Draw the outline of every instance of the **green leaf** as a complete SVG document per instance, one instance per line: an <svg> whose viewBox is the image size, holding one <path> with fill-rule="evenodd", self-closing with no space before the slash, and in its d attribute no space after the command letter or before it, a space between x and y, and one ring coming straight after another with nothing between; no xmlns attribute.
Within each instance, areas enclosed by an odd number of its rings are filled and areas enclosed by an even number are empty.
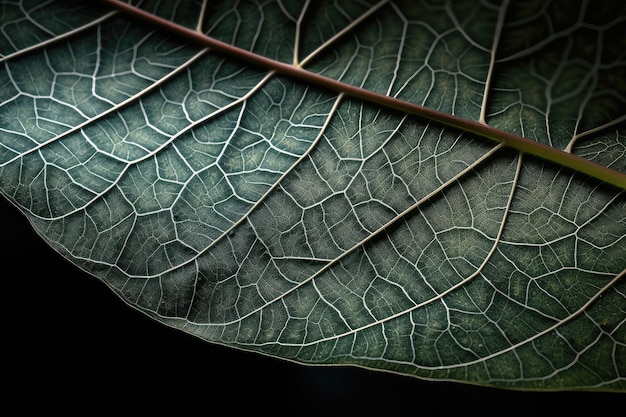
<svg viewBox="0 0 626 417"><path fill-rule="evenodd" d="M2 2L0 50L0 192L22 210L38 233L57 251L108 285L127 302L160 322L213 342L310 364L351 364L429 378L519 389L576 389L626 391L626 81L626 7L609 2L582 3L578 9L558 3L396 2L240 2L138 2L138 9L110 0L99 2Z"/></svg>

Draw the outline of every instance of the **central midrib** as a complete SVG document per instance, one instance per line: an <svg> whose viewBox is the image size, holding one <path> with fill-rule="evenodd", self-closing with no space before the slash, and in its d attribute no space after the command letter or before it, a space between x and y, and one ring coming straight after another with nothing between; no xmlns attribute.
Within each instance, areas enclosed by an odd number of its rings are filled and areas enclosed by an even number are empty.
<svg viewBox="0 0 626 417"><path fill-rule="evenodd" d="M100 0L100 1L134 17L140 19L194 43L199 44L254 65L268 69L284 75L356 98L410 114L501 143L506 146L580 172L620 188L626 190L626 174L595 163L573 154L476 121L462 118L352 85L311 72L298 66L274 60L223 42L192 29L177 24L117 0Z"/></svg>

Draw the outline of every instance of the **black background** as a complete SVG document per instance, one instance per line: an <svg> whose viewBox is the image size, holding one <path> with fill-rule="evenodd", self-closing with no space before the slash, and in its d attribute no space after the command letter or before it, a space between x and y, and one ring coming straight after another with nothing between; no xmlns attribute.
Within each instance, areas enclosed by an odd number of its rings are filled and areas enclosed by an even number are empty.
<svg viewBox="0 0 626 417"><path fill-rule="evenodd" d="M0 252L5 329L3 337L4 352L3 379L11 386L6 397L27 408L44 402L48 410L82 408L87 404L90 410L102 407L152 409L176 408L179 412L190 405L211 414L216 407L224 414L332 415L336 413L398 415L438 412L445 415L467 411L508 413L548 411L552 407L561 411L591 406L597 412L599 406L608 412L622 409L626 397L620 394L567 392L549 393L523 392L487 388L449 382L435 382L351 367L310 367L208 343L158 323L129 307L101 282L79 270L43 243L18 210L0 196Z"/></svg>

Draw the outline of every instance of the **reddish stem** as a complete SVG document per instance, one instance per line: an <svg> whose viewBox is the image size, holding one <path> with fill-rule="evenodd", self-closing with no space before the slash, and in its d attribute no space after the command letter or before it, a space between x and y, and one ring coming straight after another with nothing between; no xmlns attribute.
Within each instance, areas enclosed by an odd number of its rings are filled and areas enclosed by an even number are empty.
<svg viewBox="0 0 626 417"><path fill-rule="evenodd" d="M303 68L271 59L220 41L195 30L177 24L142 10L119 0L99 0L121 11L190 41L269 70L357 98L414 115L487 138L504 144L521 152L539 157L588 175L626 190L626 174L619 172L564 151L475 121L465 119L358 87L308 71Z"/></svg>

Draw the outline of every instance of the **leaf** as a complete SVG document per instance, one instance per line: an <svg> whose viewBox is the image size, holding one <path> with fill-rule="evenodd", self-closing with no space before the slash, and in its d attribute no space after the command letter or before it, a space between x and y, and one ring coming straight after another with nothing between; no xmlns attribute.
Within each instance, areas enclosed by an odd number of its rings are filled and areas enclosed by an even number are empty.
<svg viewBox="0 0 626 417"><path fill-rule="evenodd" d="M0 84L0 174L2 194L19 207L45 241L77 265L102 280L130 304L159 321L209 341L311 364L352 364L422 377L520 389L579 389L626 390L626 283L626 115L626 8L607 2L581 3L579 10L558 3L386 2L377 3L275 2L256 3L140 2L139 10L111 0L87 5L77 2L3 3Z"/></svg>

